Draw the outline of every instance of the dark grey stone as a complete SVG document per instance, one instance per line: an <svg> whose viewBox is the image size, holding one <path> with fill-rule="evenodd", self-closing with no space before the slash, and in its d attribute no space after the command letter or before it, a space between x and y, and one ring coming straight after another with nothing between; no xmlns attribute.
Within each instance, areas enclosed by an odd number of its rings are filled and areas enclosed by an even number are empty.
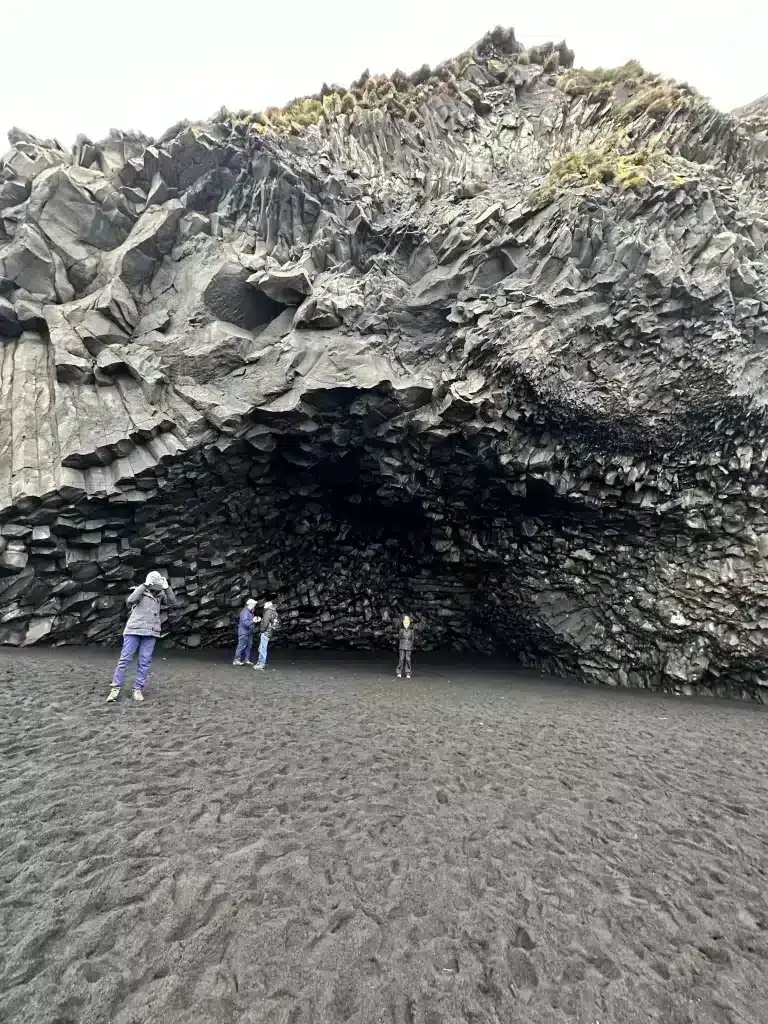
<svg viewBox="0 0 768 1024"><path fill-rule="evenodd" d="M334 113L309 128L274 129L225 121L177 125L158 141L121 131L96 144L81 136L70 155L54 142L15 131L0 176L0 643L115 641L123 628L125 593L152 567L169 573L182 605L170 624L175 641L190 647L231 642L236 613L247 595L279 601L285 640L300 646L390 647L402 612L413 615L421 647L513 655L525 663L609 685L760 696L768 657L768 431L764 414L768 376L768 147L757 107L726 116L698 100L664 125L667 153L646 183L630 189L584 179L549 183L547 168L570 149L597 148L610 160L623 113L598 97L568 95L556 84L554 63L572 61L565 47L539 47L523 61L492 32L472 56L447 63L439 76L423 69L391 103ZM626 154L659 139L655 118L638 111Z"/></svg>
<svg viewBox="0 0 768 1024"><path fill-rule="evenodd" d="M0 297L0 336L7 337L17 337L23 333L24 328L19 320L17 312L13 304L6 299Z"/></svg>

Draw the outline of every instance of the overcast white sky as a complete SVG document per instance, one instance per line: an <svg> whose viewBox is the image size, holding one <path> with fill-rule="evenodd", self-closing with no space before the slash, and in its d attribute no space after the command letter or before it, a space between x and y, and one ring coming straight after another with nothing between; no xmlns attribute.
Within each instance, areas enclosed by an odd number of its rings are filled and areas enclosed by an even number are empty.
<svg viewBox="0 0 768 1024"><path fill-rule="evenodd" d="M581 66L613 66L636 56L648 69L689 82L726 110L768 93L768 0L711 0L720 14L703 14L707 0L528 0L517 5L506 0L238 0L129 0L120 4L97 0L0 0L0 153L8 130L15 125L42 136L55 136L68 147L80 131L98 140L112 127L141 130L155 136L183 117L204 118L220 107L258 109L316 91L323 81L347 84L367 66L374 73L432 65L463 50L495 24L512 25L525 45L565 38Z"/></svg>

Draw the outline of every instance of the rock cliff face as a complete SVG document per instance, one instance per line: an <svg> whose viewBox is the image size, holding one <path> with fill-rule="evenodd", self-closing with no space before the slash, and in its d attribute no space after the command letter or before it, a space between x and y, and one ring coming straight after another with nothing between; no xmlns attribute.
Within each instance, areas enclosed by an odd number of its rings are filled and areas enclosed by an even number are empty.
<svg viewBox="0 0 768 1024"><path fill-rule="evenodd" d="M16 130L0 171L0 642L112 642L123 628L125 591L151 567L167 571L182 601L171 635L188 645L231 642L234 614L248 594L279 599L289 640L299 645L377 647L391 642L394 615L407 608L419 624L421 646L513 653L527 663L605 683L758 695L768 682L768 213L766 199L768 140L761 117L721 115L687 87L655 78L634 63L613 71L577 71L565 44L524 51L510 31L496 31L438 70L371 78L260 114L222 112L209 122L178 125L158 141L116 132L99 145L80 138L72 153Z"/></svg>
<svg viewBox="0 0 768 1024"><path fill-rule="evenodd" d="M735 109L732 113L737 117L744 118L765 116L768 115L768 93L749 104L743 107Z"/></svg>

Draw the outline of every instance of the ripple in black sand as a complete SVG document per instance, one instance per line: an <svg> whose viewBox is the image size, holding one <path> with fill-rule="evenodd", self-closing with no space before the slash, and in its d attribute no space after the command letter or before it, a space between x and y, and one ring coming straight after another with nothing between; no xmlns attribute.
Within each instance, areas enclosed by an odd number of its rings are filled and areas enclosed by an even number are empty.
<svg viewBox="0 0 768 1024"><path fill-rule="evenodd" d="M13 1024L225 1024L386 1024L551 1024L763 1024L768 1018L768 769L765 751L768 719L760 707L573 687L498 670L439 665L409 683L391 679L391 666L347 656L296 659L278 650L265 676L215 660L177 656L157 660L146 703L104 704L114 651L0 652L0 1020Z"/></svg>

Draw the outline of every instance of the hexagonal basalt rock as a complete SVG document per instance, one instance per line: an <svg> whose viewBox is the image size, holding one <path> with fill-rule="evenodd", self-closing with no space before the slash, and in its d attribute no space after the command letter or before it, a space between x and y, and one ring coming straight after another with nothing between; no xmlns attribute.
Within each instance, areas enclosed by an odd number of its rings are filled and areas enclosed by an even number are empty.
<svg viewBox="0 0 768 1024"><path fill-rule="evenodd" d="M168 627L175 642L192 646L230 642L236 612L247 594L279 600L287 642L308 646L389 647L396 615L409 610L418 625L420 646L513 655L530 664L605 684L758 696L768 683L768 428L765 415L768 338L768 143L759 117L722 115L686 88L666 85L634 66L598 73L568 71L573 56L563 44L524 52L511 32L498 30L434 72L371 78L257 116L221 113L210 122L177 126L159 140L118 132L99 144L81 138L71 154L16 130L0 167L0 643L114 641L122 629L125 593L151 567L167 573L181 601Z"/></svg>

